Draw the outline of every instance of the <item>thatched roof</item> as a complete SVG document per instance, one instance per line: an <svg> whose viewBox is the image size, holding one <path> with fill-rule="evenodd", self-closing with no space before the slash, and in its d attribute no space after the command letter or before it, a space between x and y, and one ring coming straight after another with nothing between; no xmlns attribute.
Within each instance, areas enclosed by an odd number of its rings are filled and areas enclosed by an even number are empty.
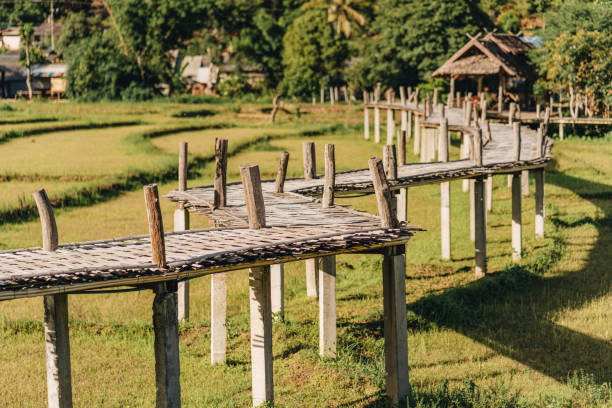
<svg viewBox="0 0 612 408"><path fill-rule="evenodd" d="M526 77L531 75L533 70L525 53L531 49L532 45L522 40L517 35L509 34L488 33L484 38L474 37L431 75L435 76L470 76L495 75L503 72L509 76L517 76Z"/></svg>

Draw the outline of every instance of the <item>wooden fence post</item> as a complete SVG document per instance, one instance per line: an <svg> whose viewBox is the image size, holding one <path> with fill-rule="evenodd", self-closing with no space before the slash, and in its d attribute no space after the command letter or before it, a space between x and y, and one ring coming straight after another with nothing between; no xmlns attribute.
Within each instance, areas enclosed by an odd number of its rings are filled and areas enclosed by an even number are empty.
<svg viewBox="0 0 612 408"><path fill-rule="evenodd" d="M397 197L397 216L399 221L407 222L407 208L408 192L408 188L404 187L399 190ZM398 147L397 166L404 166L406 163L406 131L400 131L398 138Z"/></svg>
<svg viewBox="0 0 612 408"><path fill-rule="evenodd" d="M420 153L421 135L421 126L420 124L421 120L419 115L415 113L414 118L414 145L413 152L416 156Z"/></svg>
<svg viewBox="0 0 612 408"><path fill-rule="evenodd" d="M217 208L226 206L226 180L227 158L228 140L226 139L216 138L215 143L215 150L216 168L214 182L214 207Z"/></svg>
<svg viewBox="0 0 612 408"><path fill-rule="evenodd" d="M385 357L386 373L386 392L391 401L395 406L406 407L406 400L410 392L408 366L405 279L405 247L401 245L385 250L383 262L383 294L384 316ZM392 195L388 186L381 160L372 157L369 161L369 167L376 195L379 213L383 227L390 228L398 226L392 208Z"/></svg>
<svg viewBox="0 0 612 408"><path fill-rule="evenodd" d="M441 254L443 260L451 260L451 234L450 211L450 182L447 181L440 183L441 193ZM440 126L438 160L441 162L448 162L449 158L448 118L442 118Z"/></svg>
<svg viewBox="0 0 612 408"><path fill-rule="evenodd" d="M271 293L270 276L270 267L252 267L249 272L250 304L250 315L252 378L252 390L253 406L258 406L267 403L272 405L274 400L273 373ZM241 176L244 188L246 204L250 229L260 229L266 226L265 208L258 165L240 165Z"/></svg>
<svg viewBox="0 0 612 408"><path fill-rule="evenodd" d="M380 109L378 105L379 101L376 101L376 104L374 108L374 140L376 143L380 143Z"/></svg>
<svg viewBox="0 0 612 408"><path fill-rule="evenodd" d="M387 111L387 144L393 144L393 136L395 131L394 114L393 110L391 107L391 100L392 96L390 91L387 95L387 102L388 106Z"/></svg>
<svg viewBox="0 0 612 408"><path fill-rule="evenodd" d="M305 260L307 295L309 297L317 297L318 291L318 259L315 258ZM304 142L303 145L304 169L304 179L310 179L316 177L316 164L315 147L313 142Z"/></svg>
<svg viewBox="0 0 612 408"><path fill-rule="evenodd" d="M177 287L176 282L162 282L155 285L154 290L155 295L153 303L153 324L155 336L154 346L155 354L156 388L156 407L180 407L180 372L177 301ZM144 187L144 192L151 242L153 263L160 268L166 268L165 244L163 222L160 209L157 185L153 184Z"/></svg>
<svg viewBox="0 0 612 408"><path fill-rule="evenodd" d="M179 321L184 321L189 319L189 297L190 293L189 286L189 281L186 280L178 283L177 295L178 299L178 317ZM179 147L178 188L179 191L185 191L187 187L188 151L188 146L187 142L181 142ZM190 219L188 210L186 210L183 202L177 202L174 214L174 231L176 232L189 230Z"/></svg>
<svg viewBox="0 0 612 408"><path fill-rule="evenodd" d="M508 122L509 125L512 125L514 121L514 118L516 110L516 105L513 101L512 103L511 101L509 109Z"/></svg>
<svg viewBox="0 0 612 408"><path fill-rule="evenodd" d="M283 151L280 158L279 163L277 174L275 181L275 193L284 193L284 185L286 177L288 166L289 156L289 152Z"/></svg>
<svg viewBox="0 0 612 408"><path fill-rule="evenodd" d="M71 369L69 332L68 323L68 298L66 294L44 295L44 323L46 358L47 395L49 408L72 408ZM54 214L45 190L41 189L33 194L37 207L42 227L42 250L50 252L56 251L58 247L58 232Z"/></svg>
<svg viewBox="0 0 612 408"><path fill-rule="evenodd" d="M284 264L275 264L270 266L271 296L271 309L274 317L283 320L284 318ZM284 193L284 185L288 167L289 153L283 150L279 161L279 165L275 182L275 193Z"/></svg>
<svg viewBox="0 0 612 408"><path fill-rule="evenodd" d="M368 100L368 96L367 92L364 92L364 139L369 141L370 137L370 133L369 114L369 110L367 106Z"/></svg>

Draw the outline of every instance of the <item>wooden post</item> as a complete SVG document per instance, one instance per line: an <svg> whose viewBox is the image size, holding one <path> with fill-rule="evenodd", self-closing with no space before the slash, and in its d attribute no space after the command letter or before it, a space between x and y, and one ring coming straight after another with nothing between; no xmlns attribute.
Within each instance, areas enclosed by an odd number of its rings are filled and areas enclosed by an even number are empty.
<svg viewBox="0 0 612 408"><path fill-rule="evenodd" d="M335 102L334 99L333 87L330 87L329 90L330 100L330 104L333 105L334 105Z"/></svg>
<svg viewBox="0 0 612 408"><path fill-rule="evenodd" d="M410 140L412 138L413 130L412 125L413 127L413 115L412 111L408 111L407 126L407 131L406 140Z"/></svg>
<svg viewBox="0 0 612 408"><path fill-rule="evenodd" d="M536 238L540 239L544 238L544 225L545 209L544 205L545 173L543 167L534 171L535 181L535 228Z"/></svg>
<svg viewBox="0 0 612 408"><path fill-rule="evenodd" d="M398 166L404 166L406 163L406 131L400 131L398 134L398 154L397 158Z"/></svg>
<svg viewBox="0 0 612 408"><path fill-rule="evenodd" d="M385 145L383 148L383 164L385 172L386 178L388 180L397 180L397 170L396 151L394 145Z"/></svg>
<svg viewBox="0 0 612 408"><path fill-rule="evenodd" d="M217 208L226 206L226 179L227 159L228 139L215 138L215 155L216 167L214 183L214 207Z"/></svg>
<svg viewBox="0 0 612 408"><path fill-rule="evenodd" d="M564 124L560 121L558 125L559 127L559 136L560 140L564 140Z"/></svg>
<svg viewBox="0 0 612 408"><path fill-rule="evenodd" d="M454 103L455 83L455 79L451 74L450 81L450 88L447 99L447 106L450 108L454 107Z"/></svg>
<svg viewBox="0 0 612 408"><path fill-rule="evenodd" d="M227 329L226 325L227 319L227 277L225 273L211 275L211 364L225 364L226 360L227 340Z"/></svg>
<svg viewBox="0 0 612 408"><path fill-rule="evenodd" d="M402 132L406 132L408 127L408 112L404 109L406 108L402 108L400 112L400 131Z"/></svg>
<svg viewBox="0 0 612 408"><path fill-rule="evenodd" d="M311 179L316 178L316 160L315 147L314 142L303 142L303 157L304 175L304 179L310 180Z"/></svg>
<svg viewBox="0 0 612 408"><path fill-rule="evenodd" d="M521 134L520 123L516 122L513 125L513 160L515 161L519 161L520 159L521 147Z"/></svg>
<svg viewBox="0 0 612 408"><path fill-rule="evenodd" d="M536 106L536 119L539 120L541 119L541 106L542 105L538 104Z"/></svg>
<svg viewBox="0 0 612 408"><path fill-rule="evenodd" d="M498 113L501 114L503 110L503 101L504 81L504 76L502 72L501 71L499 75L498 90Z"/></svg>
<svg viewBox="0 0 612 408"><path fill-rule="evenodd" d="M522 224L521 181L521 172L512 173L512 258L514 262L518 261L521 257L522 249Z"/></svg>
<svg viewBox="0 0 612 408"><path fill-rule="evenodd" d="M289 154L287 151L283 151L279 161L279 165L275 182L275 193L284 193L284 184L286 177L287 170L288 166Z"/></svg>
<svg viewBox="0 0 612 408"><path fill-rule="evenodd" d="M326 144L325 147L324 157L325 161L325 179L322 200L322 208L328 208L334 205L334 198L335 176L335 155L334 144Z"/></svg>
<svg viewBox="0 0 612 408"><path fill-rule="evenodd" d="M415 133L414 142L414 147L413 152L416 156L420 153L421 135L421 126L420 122L421 120L419 115L415 114L414 117L414 135Z"/></svg>
<svg viewBox="0 0 612 408"><path fill-rule="evenodd" d="M253 406L258 406L266 403L272 405L274 400L273 377L272 332L271 292L270 273L270 268L266 266L251 268L249 274L250 304L252 392ZM258 165L240 165L241 176L243 184L250 229L258 229L266 227L265 209Z"/></svg>
<svg viewBox="0 0 612 408"><path fill-rule="evenodd" d="M420 136L419 140L420 138L421 145L419 149L420 151L420 162L423 163L427 161L429 151L428 148L428 139L429 134L428 129L422 126L421 125L419 130ZM425 117L422 118L425 119Z"/></svg>
<svg viewBox="0 0 612 408"><path fill-rule="evenodd" d="M443 182L440 184L441 192L441 254L443 260L451 260L451 247L450 243L451 235L450 212L450 182ZM449 158L448 118L442 118L440 122L438 160L441 162L448 162Z"/></svg>
<svg viewBox="0 0 612 408"><path fill-rule="evenodd" d="M333 89L334 89L334 100L337 102L339 102L339 89L336 85Z"/></svg>
<svg viewBox="0 0 612 408"><path fill-rule="evenodd" d="M406 101L405 93L405 89L404 86L400 86L399 89L400 97L400 101L401 105L405 105Z"/></svg>
<svg viewBox="0 0 612 408"><path fill-rule="evenodd" d="M483 165L483 152L482 133L481 129L478 128L475 132L473 139L474 165L479 167Z"/></svg>
<svg viewBox="0 0 612 408"><path fill-rule="evenodd" d="M516 110L516 104L513 102L511 102L510 105L508 119L508 124L511 125L513 124Z"/></svg>
<svg viewBox="0 0 612 408"><path fill-rule="evenodd" d="M486 214L484 198L484 182L482 177L478 177L473 181L475 208L475 274L476 278L483 277L486 273L487 269L486 260Z"/></svg>
<svg viewBox="0 0 612 408"><path fill-rule="evenodd" d="M463 134L462 153L461 159L466 159L470 158L470 143L471 143L469 135L465 132ZM467 179L463 179L462 184L462 188L463 192L467 192L470 191L469 188L469 180Z"/></svg>
<svg viewBox="0 0 612 408"><path fill-rule="evenodd" d="M374 110L374 140L376 143L380 143L380 109L378 105L375 105ZM378 100L376 103L378 104Z"/></svg>
<svg viewBox="0 0 612 408"><path fill-rule="evenodd" d="M528 196L529 194L529 170L522 170L522 175L521 179L522 183L522 195L524 196Z"/></svg>
<svg viewBox="0 0 612 408"><path fill-rule="evenodd" d="M178 317L179 321L184 321L189 319L189 296L190 294L189 281L187 280L178 283L177 295L178 297ZM188 144L185 142L181 142L179 152L179 165L178 169L179 191L185 191L187 187L187 168L188 170L187 160ZM189 225L190 222L189 213L184 207L184 203L180 202L176 204L176 208L174 214L174 231L176 232L189 230L190 226Z"/></svg>
<svg viewBox="0 0 612 408"><path fill-rule="evenodd" d="M387 179L385 175L385 171L382 160L376 158L371 158L369 161L369 168L372 179L376 197L379 214L381 219L381 223L384 228L397 228L398 222L393 211L392 198L392 194L387 183Z"/></svg>
<svg viewBox="0 0 612 408"><path fill-rule="evenodd" d="M321 87L320 90L320 103L323 104L324 104L325 96L325 92L323 87Z"/></svg>
<svg viewBox="0 0 612 408"><path fill-rule="evenodd" d="M44 295L44 324L46 355L46 367L48 408L68 408L72 407L71 369L69 331L68 324L68 299L66 294ZM56 251L58 247L58 231L53 211L46 193L44 189L38 191L33 194L37 206L42 227L42 250L50 252Z"/></svg>
<svg viewBox="0 0 612 408"><path fill-rule="evenodd" d="M439 91L438 88L434 88L433 93L433 106L437 106L438 104L439 95Z"/></svg>
<svg viewBox="0 0 612 408"><path fill-rule="evenodd" d="M393 135L395 131L394 129L395 125L394 122L393 111L390 106L391 106L391 92L388 93L387 102L388 106L387 111L387 144L393 144Z"/></svg>
<svg viewBox="0 0 612 408"><path fill-rule="evenodd" d="M476 195L475 188L475 179L469 179L468 182L469 187L470 205L470 240L475 243L476 237L476 208L475 193Z"/></svg>
<svg viewBox="0 0 612 408"><path fill-rule="evenodd" d="M397 200L397 216L399 221L407 222L407 210L408 188L401 188L396 198ZM406 131L400 131L398 139L398 147L397 166L404 166L406 163Z"/></svg>
<svg viewBox="0 0 612 408"><path fill-rule="evenodd" d="M307 297L318 297L318 288L319 282L318 283L319 270L319 262L318 258L313 258L305 260L306 278L306 283Z"/></svg>
<svg viewBox="0 0 612 408"><path fill-rule="evenodd" d="M156 389L156 407L180 407L180 370L178 332L177 287L176 282L162 282L155 285L154 290L155 295L153 303L153 324L155 336L154 346L155 354ZM144 192L152 250L152 261L158 268L167 268L166 259L163 222L160 209L157 185L153 184L144 187Z"/></svg>

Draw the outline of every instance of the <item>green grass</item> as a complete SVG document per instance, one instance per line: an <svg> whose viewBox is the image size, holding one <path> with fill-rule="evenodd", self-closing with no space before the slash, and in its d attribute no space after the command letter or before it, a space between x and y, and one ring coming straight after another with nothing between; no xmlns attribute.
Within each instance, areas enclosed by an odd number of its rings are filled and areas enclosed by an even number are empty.
<svg viewBox="0 0 612 408"><path fill-rule="evenodd" d="M438 185L409 188L409 221L426 229L408 243L406 278L409 356L413 406L462 407L574 407L611 406L612 358L612 272L608 264L612 247L612 143L601 141L568 140L555 143L554 160L546 174L546 240L535 240L533 194L523 200L524 258L518 265L511 264L510 199L505 176L494 177L493 210L488 216L489 277L475 282L473 275L473 245L469 239L467 194L461 191L461 182L451 182L453 261L440 262L439 189ZM382 337L381 257L348 254L338 257L338 359L330 360L318 358L317 302L306 297L303 263L286 265L286 320L273 325L276 406L337 406L384 407L384 341ZM256 105L241 107L241 113L223 111L224 106L171 106L172 110L213 109L219 113L205 121L234 127L163 134L137 144L131 135L144 135L150 128L124 130L77 131L36 136L36 142L52 148L54 140L70 136L75 149L86 154L90 137L105 144L96 153L117 162L106 171L96 157L38 171L34 164L20 166L11 156L34 157L36 148L27 156L18 151L26 148L18 138L0 146L16 174L46 176L39 180L9 180L0 184L0 200L19 194L31 196L30 188L47 187L59 197L91 180L64 180L52 177L77 173L103 177L129 168L150 169L144 156L151 155L153 164L175 166L178 142L189 141L192 164L189 185L211 184L214 169L211 160L214 137L230 138L229 181L238 179L238 165L249 162L258 163L265 178L275 175L280 150L290 151L289 175L301 175L301 141L310 139L295 134L347 121L342 106L327 113L319 107L303 106L301 119L284 114L276 127L270 128ZM152 293L144 291L118 294L76 295L70 297L72 369L75 406L153 406L155 393L151 311ZM209 349L210 279L192 280L192 321L180 327L181 377L183 406L250 406L250 371L248 313L248 282L246 270L228 275L228 366L211 367ZM45 405L44 343L42 329L42 298L0 302L0 406L36 407ZM118 185L117 195L55 209L61 242L143 234L147 231L145 208L139 182ZM316 137L317 157L322 158L323 143L336 143L337 171L366 166L368 157L380 154L381 146L363 140L357 127L331 129ZM20 223L7 222L0 225L0 249L40 245L40 225L36 219ZM128 116L157 115L152 129L179 127L184 119L168 119L169 105L153 104L101 104L100 109L116 114L123 108ZM337 200L373 213L377 211L372 196ZM166 230L172 230L172 203L161 200ZM58 105L63 115L71 109L95 111L95 105ZM175 187L174 178L160 178L160 195ZM361 114L357 108L349 112L348 125L359 125ZM207 220L192 215L192 228L207 227ZM30 114L47 114L51 107L43 104ZM324 171L319 159L318 172Z"/></svg>

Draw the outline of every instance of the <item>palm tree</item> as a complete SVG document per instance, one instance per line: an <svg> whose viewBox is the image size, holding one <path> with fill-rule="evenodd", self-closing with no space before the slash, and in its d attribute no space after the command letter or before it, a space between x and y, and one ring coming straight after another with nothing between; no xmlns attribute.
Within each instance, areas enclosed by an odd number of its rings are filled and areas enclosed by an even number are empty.
<svg viewBox="0 0 612 408"><path fill-rule="evenodd" d="M352 30L352 25L364 26L366 22L366 17L359 11L371 6L370 1L364 0L310 0L302 6L303 9L314 8L326 9L328 16L328 22L333 23L338 34L342 32L347 38L350 37Z"/></svg>

